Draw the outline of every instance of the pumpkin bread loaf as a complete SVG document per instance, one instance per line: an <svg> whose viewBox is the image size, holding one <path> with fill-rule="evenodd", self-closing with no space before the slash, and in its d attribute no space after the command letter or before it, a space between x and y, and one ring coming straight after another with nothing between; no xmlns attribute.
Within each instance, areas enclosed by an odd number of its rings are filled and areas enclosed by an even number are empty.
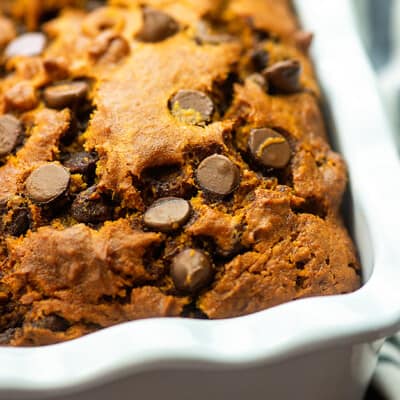
<svg viewBox="0 0 400 400"><path fill-rule="evenodd" d="M0 23L0 345L42 345L68 340L121 322L150 317L178 316L217 319L240 316L303 297L351 292L360 286L360 269L352 243L342 223L339 210L346 181L346 169L341 157L329 147L320 108L320 95L308 54L312 34L301 30L288 0L176 0L44 1L7 0L1 3Z"/></svg>

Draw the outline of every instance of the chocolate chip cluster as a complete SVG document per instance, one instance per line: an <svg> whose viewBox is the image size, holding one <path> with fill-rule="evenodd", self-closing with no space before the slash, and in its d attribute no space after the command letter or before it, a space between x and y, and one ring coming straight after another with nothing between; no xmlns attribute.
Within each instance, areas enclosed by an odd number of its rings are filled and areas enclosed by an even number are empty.
<svg viewBox="0 0 400 400"><path fill-rule="evenodd" d="M95 183L97 156L95 151L72 151L68 150L59 161L50 162L34 168L26 178L24 195L35 205L44 210L58 210L68 208L72 218L78 222L89 224L98 224L111 219L115 216L113 203L102 193L98 191ZM207 195L213 196L221 203L240 186L242 172L239 165L227 155L215 153L200 160L194 173L195 185ZM221 117L221 103L216 93L207 93L195 88L181 88L168 99L168 108L178 124L204 128ZM269 53L258 45L250 54L250 63L255 72L249 77L271 93L288 94L300 91L300 63L294 60L281 61L269 66ZM271 127L263 126L251 129L246 149L255 164L270 169L281 169L286 167L290 161L292 150L286 137ZM209 283L214 270L210 256L201 249L187 248L177 254L171 261L170 273L178 290L195 292ZM91 88L90 81L83 79L52 81L42 89L42 99L45 106L54 110L70 109L73 114L69 131L80 131L76 117L88 101ZM187 224L193 213L189 199L172 196L158 198L143 212L142 223L148 229L165 233L177 231ZM111 56L109 49L113 49L113 55L129 53L129 45L125 44L125 39L118 37L112 29L103 31L102 26L118 27L122 22L114 16L110 17L100 10L89 16L84 29L96 38L88 53L97 60L106 54L110 63L118 61ZM141 9L142 25L133 38L146 44L159 43L177 34L184 28L175 18L160 10L146 6ZM49 39L41 32L22 34L9 43L4 52L8 59L15 57L32 57L43 54ZM20 121L10 113L0 117L0 153L3 157L9 155L23 141L24 129ZM234 35L214 28L205 21L199 21L195 28L195 39L199 45L217 45L237 40ZM30 222L20 213L14 218L15 234L23 233L29 228ZM82 176L86 188L75 193L71 192L72 176ZM60 64L53 59L46 59L47 69L53 72L59 70ZM76 140L77 132L72 132L72 141Z"/></svg>

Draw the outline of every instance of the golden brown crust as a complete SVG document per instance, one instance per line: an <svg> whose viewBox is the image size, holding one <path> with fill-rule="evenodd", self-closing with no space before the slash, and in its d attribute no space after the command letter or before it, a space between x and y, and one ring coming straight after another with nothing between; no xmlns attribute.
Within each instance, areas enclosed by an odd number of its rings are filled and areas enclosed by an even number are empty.
<svg viewBox="0 0 400 400"><path fill-rule="evenodd" d="M168 316L232 317L257 311L288 301L309 296L345 293L359 288L359 265L350 239L340 220L339 209L346 181L345 162L328 144L320 108L319 91L305 45L297 39L303 36L288 0L173 1L169 0L110 0L108 4L89 12L79 0L32 2L25 9L23 0L3 5L4 16L0 16L0 52L16 37L14 21L25 20L31 30L40 25L48 40L41 55L1 57L5 72L0 79L0 115L11 113L21 121L25 135L11 153L2 159L0 169L0 344L41 345L68 340L120 322L142 318ZM33 171L49 162L68 166L69 190L45 205L30 199L25 182ZM160 232L144 224L143 213L156 199L174 196L190 202L190 217ZM261 165L255 150L248 146L255 129L272 129L291 149L290 161L280 169ZM202 187L196 173L199 163L216 153L221 155L228 171L240 171L225 196ZM213 267L214 275L210 282L209 273L196 280L196 265L180 266L179 273L189 277L186 283L178 282L170 267L180 252L188 248L198 249L196 258ZM51 109L43 94L44 88L71 80L86 81L90 92L58 98L59 109ZM164 30L148 30L146 40L141 40L145 10L168 25ZM177 93L190 90L193 108L182 109L170 103ZM290 60L292 70L278 71L273 81L267 67L287 65ZM59 12L59 16L47 22L40 21L49 12ZM208 108L196 109L199 97ZM181 289L196 286L192 293Z"/></svg>
<svg viewBox="0 0 400 400"><path fill-rule="evenodd" d="M358 288L358 278L353 267L357 262L352 245L345 231L338 221L329 219L324 220L313 215L303 213L297 214L292 211L290 195L268 190L257 190L255 200L246 213L246 228L243 240L248 246L252 246L253 250L238 256L224 266L211 289L199 298L198 307L211 318L225 318L234 315L242 315L276 305L286 301L309 296L344 293Z"/></svg>
<svg viewBox="0 0 400 400"><path fill-rule="evenodd" d="M186 298L178 298L163 294L158 288L150 286L145 286L133 289L126 302L122 304L116 302L112 304L102 303L93 304L67 301L60 299L36 300L32 305L30 311L26 312L23 327L15 329L10 345L26 346L50 344L72 339L101 328L106 327L130 320L155 317L172 317L180 315L184 306L189 302ZM63 323L55 326L53 321L47 321L49 316L57 315Z"/></svg>
<svg viewBox="0 0 400 400"><path fill-rule="evenodd" d="M132 185L132 176L139 178L146 168L174 164L184 164L184 149L196 147L223 146L223 133L232 126L230 121L213 123L204 128L182 124L177 124L167 108L168 99L180 88L189 87L204 91L211 91L213 82L225 80L232 64L239 54L237 45L232 44L205 49L186 39L177 37L155 48L151 46L143 46L134 50L134 56L104 82L100 82L94 101L97 109L87 135L86 148L97 148L100 158L99 167L101 175L100 185L111 189L120 195L127 206L134 208L142 208ZM202 80L193 87L193 75L200 75ZM153 73L154 68L166 71L162 74ZM113 115L119 115L117 122L113 119ZM179 53L171 57L178 48ZM147 96L139 96L145 91ZM131 76L127 82L126 75Z"/></svg>

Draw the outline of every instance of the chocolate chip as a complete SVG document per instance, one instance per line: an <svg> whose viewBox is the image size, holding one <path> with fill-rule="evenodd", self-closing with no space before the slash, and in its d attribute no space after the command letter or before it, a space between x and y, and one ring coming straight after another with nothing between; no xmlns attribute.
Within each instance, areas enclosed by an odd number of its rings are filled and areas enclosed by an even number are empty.
<svg viewBox="0 0 400 400"><path fill-rule="evenodd" d="M83 175L88 178L93 177L96 167L97 157L95 154L86 152L82 152L72 153L69 158L64 161L63 165L68 168L71 174L79 174Z"/></svg>
<svg viewBox="0 0 400 400"><path fill-rule="evenodd" d="M35 56L40 55L43 51L46 45L46 37L43 33L37 32L32 32L30 33L26 33L19 36L9 43L5 50L5 56L8 58L16 56Z"/></svg>
<svg viewBox="0 0 400 400"><path fill-rule="evenodd" d="M65 130L60 138L60 146L67 146L71 145L74 140L76 139L77 135L81 133L80 126L77 116L78 111L74 112L72 112L70 117L69 126L67 130ZM64 161L66 158L66 156L64 156Z"/></svg>
<svg viewBox="0 0 400 400"><path fill-rule="evenodd" d="M20 207L12 211L12 215L11 220L5 225L4 230L7 234L14 236L19 236L25 233L30 228L31 220L31 214L29 208L25 207Z"/></svg>
<svg viewBox="0 0 400 400"><path fill-rule="evenodd" d="M70 180L70 172L59 164L49 163L36 168L30 175L26 181L26 192L30 199L38 203L48 203L57 199L65 193L68 187Z"/></svg>
<svg viewBox="0 0 400 400"><path fill-rule="evenodd" d="M65 80L68 76L68 64L66 59L61 56L56 57L49 57L43 60L43 65L46 72L49 76L52 81L61 80Z"/></svg>
<svg viewBox="0 0 400 400"><path fill-rule="evenodd" d="M263 49L259 48L253 50L250 55L250 58L253 66L256 71L260 71L264 70L267 66L269 61L269 55L267 51Z"/></svg>
<svg viewBox="0 0 400 400"><path fill-rule="evenodd" d="M10 154L19 142L22 136L22 126L18 119L11 115L7 114L7 115L0 116L0 157Z"/></svg>
<svg viewBox="0 0 400 400"><path fill-rule="evenodd" d="M272 38L270 32L260 29L253 27L253 31L254 39L258 42L262 42Z"/></svg>
<svg viewBox="0 0 400 400"><path fill-rule="evenodd" d="M114 38L114 39L110 41L108 49L105 54L101 57L102 62L115 63L117 62L127 55L128 55L130 50L128 42L122 37L118 38Z"/></svg>
<svg viewBox="0 0 400 400"><path fill-rule="evenodd" d="M144 224L153 229L165 232L171 231L177 229L185 223L189 217L191 208L189 202L183 199L175 197L166 197L158 200L151 205L144 214Z"/></svg>
<svg viewBox="0 0 400 400"><path fill-rule="evenodd" d="M136 38L142 41L147 42L158 42L163 40L173 35L178 32L179 26L177 22L172 17L165 13L151 8L146 6L143 10L143 25L140 31L137 33Z"/></svg>
<svg viewBox="0 0 400 400"><path fill-rule="evenodd" d="M107 30L97 35L89 49L89 53L97 62L108 63L112 64L119 61L129 53L130 49L129 44L123 36L119 35L113 31Z"/></svg>
<svg viewBox="0 0 400 400"><path fill-rule="evenodd" d="M313 39L314 36L312 32L302 31L297 31L294 36L294 39L298 48L304 52L306 53L309 49L312 43Z"/></svg>
<svg viewBox="0 0 400 400"><path fill-rule="evenodd" d="M295 60L287 60L278 62L263 71L263 74L266 78L271 88L278 93L288 94L297 92L301 89L300 84L300 74L301 68L299 62Z"/></svg>
<svg viewBox="0 0 400 400"><path fill-rule="evenodd" d="M104 6L105 4L105 0L87 0L86 4L85 5L85 9L90 12L96 10L96 9Z"/></svg>
<svg viewBox="0 0 400 400"><path fill-rule="evenodd" d="M198 43L202 44L204 43L217 45L223 43L229 42L233 40L232 36L226 33L218 33L212 32L208 24L204 21L199 21L196 28L196 35L195 37Z"/></svg>
<svg viewBox="0 0 400 400"><path fill-rule="evenodd" d="M0 346L3 345L8 345L14 337L16 330L15 328L10 328L0 333Z"/></svg>
<svg viewBox="0 0 400 400"><path fill-rule="evenodd" d="M172 114L179 120L184 123L195 125L203 125L211 120L212 115L214 111L214 105L211 99L203 92L195 90L180 90L171 98L170 106Z"/></svg>
<svg viewBox="0 0 400 400"><path fill-rule="evenodd" d="M202 251L194 249L185 249L173 258L170 272L175 285L177 289L187 292L192 293L197 291L208 284L211 280L213 275L213 268L207 255Z"/></svg>
<svg viewBox="0 0 400 400"><path fill-rule="evenodd" d="M88 84L84 81L75 81L73 82L58 84L48 87L44 91L44 99L48 107L59 109L77 104L77 103L85 98L89 89Z"/></svg>
<svg viewBox="0 0 400 400"><path fill-rule="evenodd" d="M95 108L91 103L92 102L85 101L80 106L76 108L75 112L79 130L82 133L86 131L89 125L90 120Z"/></svg>
<svg viewBox="0 0 400 400"><path fill-rule="evenodd" d="M227 195L236 189L240 181L240 175L238 167L226 157L218 154L215 154L204 159L200 164L196 172L196 177L198 182L202 188L212 193L220 195Z"/></svg>
<svg viewBox="0 0 400 400"><path fill-rule="evenodd" d="M259 129L251 129L248 145L253 157L263 165L268 167L277 168L282 168L286 166L290 159L291 155L291 150L286 138L274 130L267 128L263 128Z"/></svg>
<svg viewBox="0 0 400 400"><path fill-rule="evenodd" d="M101 194L96 191L96 187L92 186L78 195L73 202L71 208L71 213L74 218L79 222L88 223L98 223L103 222L112 218L112 208L106 203Z"/></svg>
<svg viewBox="0 0 400 400"><path fill-rule="evenodd" d="M33 325L37 328L47 329L56 332L63 332L67 330L70 326L69 322L63 318L57 315L51 314L53 315L44 316L40 319L34 322Z"/></svg>

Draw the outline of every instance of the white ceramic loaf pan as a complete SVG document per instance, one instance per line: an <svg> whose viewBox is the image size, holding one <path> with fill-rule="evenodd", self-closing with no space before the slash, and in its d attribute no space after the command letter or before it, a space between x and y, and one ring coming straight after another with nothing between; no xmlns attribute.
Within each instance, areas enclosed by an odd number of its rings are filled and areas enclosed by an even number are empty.
<svg viewBox="0 0 400 400"><path fill-rule="evenodd" d="M304 27L316 33L313 55L334 125L331 130L334 142L348 162L353 200L347 204L348 216L362 261L365 284L358 292L346 295L304 299L240 318L215 321L179 319L152 319L125 323L70 342L39 348L0 348L0 399L42 399L85 400L136 399L190 400L219 399L239 400L248 399L361 400L374 368L381 339L400 328L400 163L375 88L374 79L355 32L349 1L296 0L296 6Z"/></svg>

